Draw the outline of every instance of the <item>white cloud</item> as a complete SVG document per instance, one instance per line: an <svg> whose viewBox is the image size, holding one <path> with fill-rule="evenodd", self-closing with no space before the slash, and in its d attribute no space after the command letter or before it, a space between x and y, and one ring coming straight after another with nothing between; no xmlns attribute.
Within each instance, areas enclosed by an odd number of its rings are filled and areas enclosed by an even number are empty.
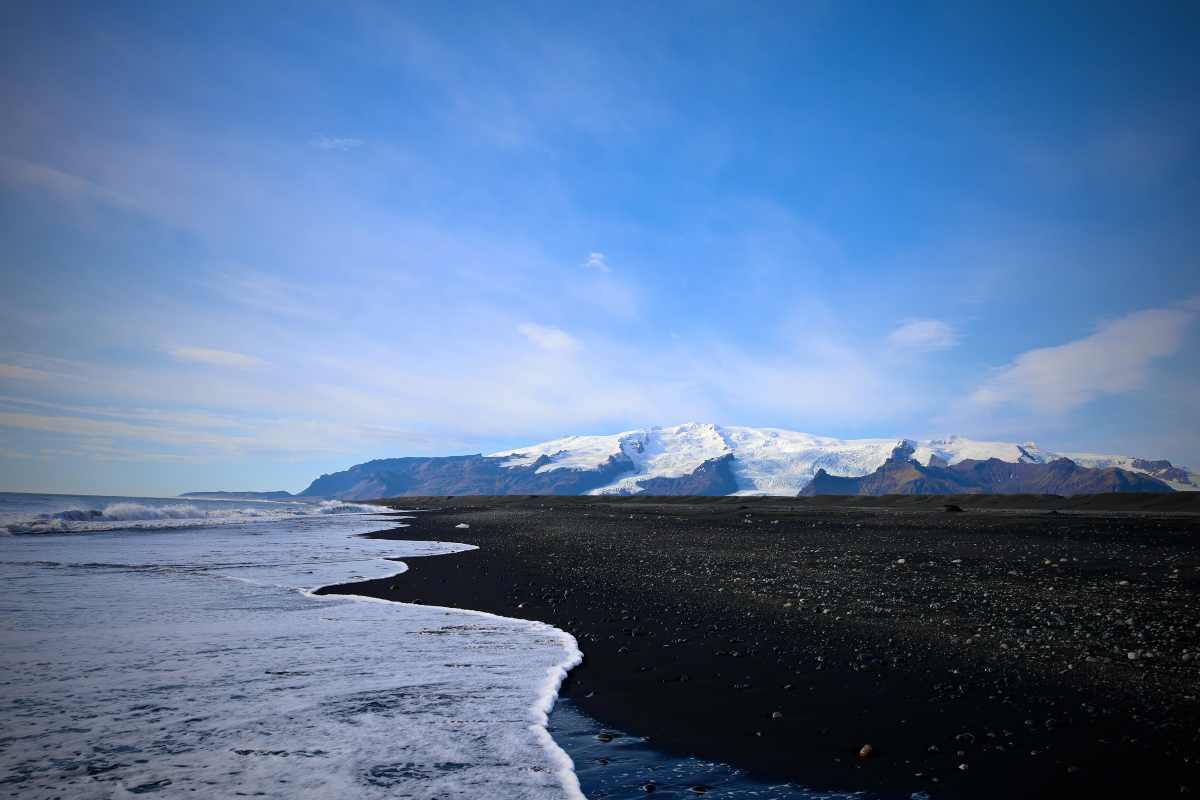
<svg viewBox="0 0 1200 800"><path fill-rule="evenodd" d="M585 266L591 269L606 273L611 272L611 268L607 261L606 255L601 252L590 252L585 262Z"/></svg>
<svg viewBox="0 0 1200 800"><path fill-rule="evenodd" d="M0 182L34 187L51 195L62 201L77 202L85 201L101 203L109 206L133 210L143 210L142 206L134 199L123 193L91 180L39 163L0 156Z"/></svg>
<svg viewBox="0 0 1200 800"><path fill-rule="evenodd" d="M999 369L971 394L971 401L982 406L994 406L1011 403L1027 405L1039 411L1061 413L1073 410L1102 395L1130 392L1145 385L1152 361L1174 354L1181 345L1185 331L1197 314L1185 309L1154 309L1133 313L1102 325L1092 335L1058 346L1035 349L1021 354L1011 363Z"/></svg>
<svg viewBox="0 0 1200 800"><path fill-rule="evenodd" d="M347 152L362 146L365 142L361 139L344 137L339 137L317 136L311 142L312 146L324 150L330 150L343 152Z"/></svg>
<svg viewBox="0 0 1200 800"><path fill-rule="evenodd" d="M42 448L40 454L43 458L48 456L73 458L85 458L93 461L104 462L156 463L179 464L183 463L192 464L204 463L204 459L194 455L126 449L89 441L85 441L77 447L69 448Z"/></svg>
<svg viewBox="0 0 1200 800"><path fill-rule="evenodd" d="M15 380L26 380L43 381L53 377L51 374L40 370L32 369L16 365L4 364L0 363L0 378Z"/></svg>
<svg viewBox="0 0 1200 800"><path fill-rule="evenodd" d="M60 434L69 434L96 437L121 437L170 444L190 445L203 444L220 444L222 440L213 435L175 429L154 427L109 420L98 420L75 416L53 416L14 412L0 412L0 427Z"/></svg>
<svg viewBox="0 0 1200 800"><path fill-rule="evenodd" d="M199 347L168 347L168 352L177 360L214 366L227 367L247 368L262 365L262 361L256 357L240 353L209 348Z"/></svg>
<svg viewBox="0 0 1200 800"><path fill-rule="evenodd" d="M552 352L569 352L579 347L579 342L568 333L558 328L530 323L523 323L517 326L519 332L535 345L544 350Z"/></svg>
<svg viewBox="0 0 1200 800"><path fill-rule="evenodd" d="M891 332L888 337L889 344L897 348L925 352L944 350L954 347L958 342L959 336L954 326L942 321L933 319L915 319L907 321Z"/></svg>

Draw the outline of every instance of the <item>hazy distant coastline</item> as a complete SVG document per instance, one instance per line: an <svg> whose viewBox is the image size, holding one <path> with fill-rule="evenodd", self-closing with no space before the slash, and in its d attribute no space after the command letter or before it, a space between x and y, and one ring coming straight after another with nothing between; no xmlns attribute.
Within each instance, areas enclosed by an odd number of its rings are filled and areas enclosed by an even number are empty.
<svg viewBox="0 0 1200 800"><path fill-rule="evenodd" d="M246 491L196 491L183 493L177 496L182 498L211 499L258 500L280 500L293 499L298 496L286 491L281 490L264 492Z"/></svg>

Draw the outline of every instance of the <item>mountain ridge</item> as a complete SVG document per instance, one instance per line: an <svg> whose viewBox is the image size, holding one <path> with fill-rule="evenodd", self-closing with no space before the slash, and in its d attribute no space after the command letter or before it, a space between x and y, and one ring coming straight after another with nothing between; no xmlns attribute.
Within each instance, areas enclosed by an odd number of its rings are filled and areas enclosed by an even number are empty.
<svg viewBox="0 0 1200 800"><path fill-rule="evenodd" d="M907 457L925 469L945 469L967 461L1046 465L1065 458L1080 469L1114 470L1155 479L1171 490L1200 490L1200 474L1165 460L1095 454L1062 454L1042 450L1033 443L980 441L958 436L925 440L882 438L846 440L781 429L687 423L681 425L645 428L604 435L570 436L490 454L379 459L320 476L300 495L362 500L404 495L515 494L688 494L799 495L822 470L827 477L861 478L874 472L890 459L899 444L910 450ZM1124 478L1095 485L1135 485L1138 480Z"/></svg>
<svg viewBox="0 0 1200 800"><path fill-rule="evenodd" d="M909 442L901 442L887 461L870 474L859 477L836 477L820 469L799 496L838 495L873 496L923 494L1032 494L1064 496L1123 492L1166 493L1175 491L1164 482L1152 476L1115 467L1091 468L1081 466L1062 456L1047 463L1027 462L1006 462L996 458L984 460L966 459L949 466L942 460L923 465L911 457L913 450Z"/></svg>

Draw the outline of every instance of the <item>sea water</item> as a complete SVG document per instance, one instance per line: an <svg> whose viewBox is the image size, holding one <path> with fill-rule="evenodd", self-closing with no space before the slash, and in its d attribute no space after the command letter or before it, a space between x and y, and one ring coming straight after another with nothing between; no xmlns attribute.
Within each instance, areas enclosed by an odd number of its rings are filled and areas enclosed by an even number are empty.
<svg viewBox="0 0 1200 800"><path fill-rule="evenodd" d="M579 658L573 639L547 625L467 612L309 594L320 585L396 575L404 566L385 557L426 557L466 549L466 545L358 539L357 533L395 527L396 521L354 508L282 508L263 503L35 497L25 504L7 494L3 508L13 529L44 532L0 537L0 798L108 798L150 794L162 797L393 798L580 798L570 761L544 731L545 717L564 672ZM197 518L175 507L189 504L205 514ZM63 512L106 510L108 518Z"/></svg>
<svg viewBox="0 0 1200 800"><path fill-rule="evenodd" d="M757 781L730 766L661 752L643 738L607 729L564 701L546 721L562 677L581 658L573 637L546 625L473 612L310 593L319 586L391 576L403 581L401 558L450 557L470 546L453 543L363 539L358 534L402 526L405 515L383 514L375 507L338 502L160 499L0 493L0 766L0 798L248 797L383 798L638 798L652 785L657 796L783 799L846 797Z"/></svg>

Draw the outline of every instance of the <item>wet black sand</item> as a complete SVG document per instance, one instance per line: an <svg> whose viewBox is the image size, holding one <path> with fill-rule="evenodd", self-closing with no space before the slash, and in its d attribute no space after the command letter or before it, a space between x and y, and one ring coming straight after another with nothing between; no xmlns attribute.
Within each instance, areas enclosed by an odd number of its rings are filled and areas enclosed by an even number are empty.
<svg viewBox="0 0 1200 800"><path fill-rule="evenodd" d="M400 577L327 589L541 620L575 634L586 657L562 690L596 720L650 738L662 749L733 763L765 777L786 779L818 788L926 791L936 797L1158 797L1200 792L1200 515L1094 510L1110 500L1073 502L1082 511L1048 514L1055 500L963 501L966 513L942 512L942 499L899 500L891 508L843 507L828 499L403 498L402 508L437 508L380 537L463 541L481 550L431 559L405 559L411 570ZM1030 511L971 508L976 505L1029 505ZM1196 508L1196 500L1171 499L1173 510Z"/></svg>

